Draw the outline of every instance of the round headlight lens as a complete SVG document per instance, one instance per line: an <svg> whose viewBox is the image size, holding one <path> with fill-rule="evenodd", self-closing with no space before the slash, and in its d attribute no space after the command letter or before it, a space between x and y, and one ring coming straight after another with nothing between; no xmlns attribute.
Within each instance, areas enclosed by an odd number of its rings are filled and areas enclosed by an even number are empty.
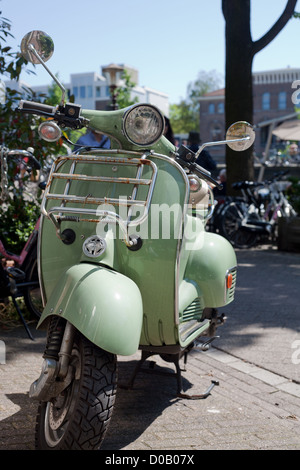
<svg viewBox="0 0 300 470"><path fill-rule="evenodd" d="M194 176L190 176L189 178L190 190L193 192L199 191L201 187L201 182L198 178Z"/></svg>
<svg viewBox="0 0 300 470"><path fill-rule="evenodd" d="M164 118L161 112L156 107L149 105L138 104L129 109L124 116L123 127L123 131L128 140L134 144L140 146L149 146L158 141L163 134L164 130Z"/></svg>

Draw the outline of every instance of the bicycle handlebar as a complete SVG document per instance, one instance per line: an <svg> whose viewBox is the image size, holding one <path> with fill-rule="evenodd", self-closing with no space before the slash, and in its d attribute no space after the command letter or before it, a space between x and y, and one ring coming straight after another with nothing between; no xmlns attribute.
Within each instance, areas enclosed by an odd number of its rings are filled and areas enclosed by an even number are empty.
<svg viewBox="0 0 300 470"><path fill-rule="evenodd" d="M16 149L14 150L9 150L6 154L10 157L16 156L20 156L23 158L28 158L34 168L38 170L42 167L41 166L39 162L30 151Z"/></svg>
<svg viewBox="0 0 300 470"><path fill-rule="evenodd" d="M289 173L289 170L284 170L274 174L270 179L261 182L249 181L241 181L232 183L232 187L237 190L242 189L244 189L267 185L272 183L282 176L283 176Z"/></svg>

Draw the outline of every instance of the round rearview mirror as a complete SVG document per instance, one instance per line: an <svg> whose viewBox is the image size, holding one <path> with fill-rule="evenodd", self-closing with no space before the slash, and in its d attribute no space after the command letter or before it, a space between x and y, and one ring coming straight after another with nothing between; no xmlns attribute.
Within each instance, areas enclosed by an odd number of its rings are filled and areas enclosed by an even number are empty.
<svg viewBox="0 0 300 470"><path fill-rule="evenodd" d="M24 58L30 62L34 64L40 63L39 57L45 62L49 60L53 54L54 48L54 44L52 38L48 35L42 31L35 30L26 34L23 38L21 44L21 51ZM35 51L38 55L38 56L34 53Z"/></svg>
<svg viewBox="0 0 300 470"><path fill-rule="evenodd" d="M252 125L245 121L240 121L231 125L228 129L226 135L226 140L231 142L227 142L227 145L232 149L236 151L243 151L249 148L253 143L255 139L255 132Z"/></svg>

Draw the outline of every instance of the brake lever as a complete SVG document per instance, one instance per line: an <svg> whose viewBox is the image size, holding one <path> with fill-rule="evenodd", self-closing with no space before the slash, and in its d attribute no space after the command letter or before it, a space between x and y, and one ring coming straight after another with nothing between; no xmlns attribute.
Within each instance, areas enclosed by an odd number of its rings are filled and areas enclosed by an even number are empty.
<svg viewBox="0 0 300 470"><path fill-rule="evenodd" d="M68 127L72 129L77 129L87 127L89 120L80 116L80 112L81 106L71 103L66 103L65 105L61 105L57 108L52 106L41 103L23 100L21 100L17 109L20 113L33 114L53 119L55 121L57 121L61 128Z"/></svg>
<svg viewBox="0 0 300 470"><path fill-rule="evenodd" d="M199 165L195 161L195 153L183 145L181 145L175 155L175 159L181 166L190 170L190 171L198 173L202 178L210 182L215 185L218 189L222 189L223 185L216 180L211 176L211 173Z"/></svg>

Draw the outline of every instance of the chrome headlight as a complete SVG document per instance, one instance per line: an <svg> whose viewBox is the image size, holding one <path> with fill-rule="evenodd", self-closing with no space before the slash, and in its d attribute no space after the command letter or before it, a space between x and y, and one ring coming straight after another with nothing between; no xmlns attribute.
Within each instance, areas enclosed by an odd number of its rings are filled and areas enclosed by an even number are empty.
<svg viewBox="0 0 300 470"><path fill-rule="evenodd" d="M123 117L123 132L129 141L138 146L149 146L158 141L163 134L164 130L164 117L158 108L154 106L146 104L137 104L127 110Z"/></svg>
<svg viewBox="0 0 300 470"><path fill-rule="evenodd" d="M49 142L54 142L58 140L61 136L62 135L61 130L57 124L55 122L51 121L44 121L39 125L38 132L40 136L40 137Z"/></svg>

